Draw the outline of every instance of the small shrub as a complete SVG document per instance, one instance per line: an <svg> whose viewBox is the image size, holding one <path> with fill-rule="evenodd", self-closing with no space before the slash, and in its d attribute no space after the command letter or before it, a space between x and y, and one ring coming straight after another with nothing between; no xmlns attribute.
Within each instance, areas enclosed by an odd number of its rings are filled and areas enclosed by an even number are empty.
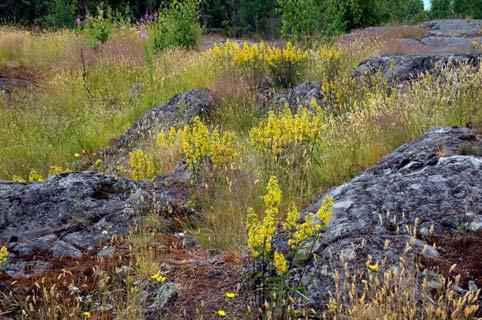
<svg viewBox="0 0 482 320"><path fill-rule="evenodd" d="M97 9L97 17L89 17L85 20L81 26L81 29L88 39L89 45L93 48L97 50L102 49L105 43L110 40L114 31L114 21L113 21L110 8L105 9L100 6Z"/></svg>
<svg viewBox="0 0 482 320"><path fill-rule="evenodd" d="M297 84L303 77L305 68L310 57L308 52L297 48L293 44L288 43L285 48L268 47L262 42L258 45L245 42L242 47L237 43L233 43L228 40L224 46L216 46L207 53L215 59L215 61L232 72L239 71L244 75L257 81L258 85L266 75L271 75L276 85L283 87L288 87Z"/></svg>
<svg viewBox="0 0 482 320"><path fill-rule="evenodd" d="M282 33L285 38L294 41L298 41L307 43L311 41L321 21L320 17L321 9L316 0L277 0L279 6L279 10L282 16Z"/></svg>
<svg viewBox="0 0 482 320"><path fill-rule="evenodd" d="M256 151L261 160L263 177L277 174L292 195L302 195L309 198L316 193L316 166L318 159L314 156L323 147L324 139L324 113L313 99L312 104L313 111L301 107L295 115L287 106L284 111L277 114L271 111L267 120L251 130L249 140Z"/></svg>
<svg viewBox="0 0 482 320"><path fill-rule="evenodd" d="M266 56L266 60L276 85L286 88L297 84L303 77L303 72L308 59L308 53L296 48L289 42L286 47L282 49L276 48L269 48L268 53Z"/></svg>
<svg viewBox="0 0 482 320"><path fill-rule="evenodd" d="M199 23L199 0L192 0L182 1L175 0L170 3L168 8L160 12L156 22L152 26L151 30L152 44L154 50L159 51L169 48L179 47L184 48L193 48L197 46L201 35L201 27Z"/></svg>

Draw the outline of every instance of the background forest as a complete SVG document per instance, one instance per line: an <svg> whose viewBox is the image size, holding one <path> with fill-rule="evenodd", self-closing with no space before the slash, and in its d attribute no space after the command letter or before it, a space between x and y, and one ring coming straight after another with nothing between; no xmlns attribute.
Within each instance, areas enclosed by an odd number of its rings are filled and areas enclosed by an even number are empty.
<svg viewBox="0 0 482 320"><path fill-rule="evenodd" d="M423 0L264 0L199 0L200 12L200 19L205 31L223 33L230 36L241 36L257 34L264 37L276 37L281 29L283 15L295 15L298 22L307 33L318 31L330 34L344 32L351 29L391 22L415 22L430 18L444 18L455 17L482 18L482 0L432 0L431 12L425 11ZM167 7L178 0L108 0L104 1L92 0L5 0L0 2L0 19L3 23L33 25L43 27L74 27L76 18L84 18L89 15L96 15L99 7L110 7L113 14L121 15L133 21L137 21L156 12L160 9ZM297 12L303 12L303 19L299 19Z"/></svg>

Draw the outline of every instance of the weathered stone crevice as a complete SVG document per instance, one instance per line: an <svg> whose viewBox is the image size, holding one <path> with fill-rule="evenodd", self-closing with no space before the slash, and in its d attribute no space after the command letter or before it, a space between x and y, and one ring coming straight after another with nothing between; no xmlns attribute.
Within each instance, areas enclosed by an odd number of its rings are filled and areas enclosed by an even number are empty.
<svg viewBox="0 0 482 320"><path fill-rule="evenodd" d="M315 279L317 286L308 286L308 293L314 307L322 308L335 287L332 277L326 275L328 267L343 270L346 266L353 272L363 270L369 255L374 262L386 261L386 267L397 264L400 257L405 255L405 248L413 235L406 231L406 227L417 227L417 239L410 254L412 258L421 255L430 258L439 258L440 254L436 249L431 249L430 236L445 237L458 234L478 223L482 216L482 157L478 155L460 155L461 146L469 141L475 146L482 146L482 137L472 129L466 128L453 127L432 130L416 141L400 147L364 173L345 184L330 190L311 206L306 209L303 214L316 212L326 197L331 196L334 200L333 218L314 249L318 258L309 262L307 278ZM292 270L293 278L299 277L299 270ZM481 279L474 279L478 287L482 286ZM390 243L390 248L384 247L387 239Z"/></svg>
<svg viewBox="0 0 482 320"><path fill-rule="evenodd" d="M42 183L22 183L0 182L0 243L6 243L12 258L7 266L7 273L17 276L25 275L25 266L34 262L43 261L47 266L49 258L57 258L68 257L78 259L86 255L97 254L100 244L110 240L114 236L124 236L134 224L136 219L155 207L158 213L166 217L165 222L168 228L170 215L181 214L190 215L193 211L186 206L189 194L187 186L176 185L174 190L160 182L139 182L88 172L78 172L55 176Z"/></svg>

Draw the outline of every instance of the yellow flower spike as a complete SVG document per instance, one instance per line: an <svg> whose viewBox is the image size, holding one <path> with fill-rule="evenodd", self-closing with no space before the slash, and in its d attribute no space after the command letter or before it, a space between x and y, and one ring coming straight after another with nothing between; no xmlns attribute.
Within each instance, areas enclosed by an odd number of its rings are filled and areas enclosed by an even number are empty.
<svg viewBox="0 0 482 320"><path fill-rule="evenodd" d="M284 274L287 272L288 268L288 263L283 253L276 251L273 258L274 260L274 264L276 271L280 273L280 274Z"/></svg>
<svg viewBox="0 0 482 320"><path fill-rule="evenodd" d="M367 263L367 268L371 271L376 272L380 269L379 268L378 264L373 264Z"/></svg>
<svg viewBox="0 0 482 320"><path fill-rule="evenodd" d="M316 215L318 219L322 221L324 226L327 226L328 224L331 220L333 216L333 213L334 199L330 196L324 200Z"/></svg>
<svg viewBox="0 0 482 320"><path fill-rule="evenodd" d="M74 157L76 158L80 158L80 154L78 153L74 153Z"/></svg>
<svg viewBox="0 0 482 320"><path fill-rule="evenodd" d="M284 110L279 115L272 112L268 115L268 119L257 127L253 128L250 132L250 142L255 148L264 153L268 153L272 156L277 156L285 150L301 149L321 142L324 125L324 113L319 109L315 112L311 112L304 108L300 108L298 112L294 116L287 105Z"/></svg>
<svg viewBox="0 0 482 320"><path fill-rule="evenodd" d="M153 159L147 155L141 150L139 149L129 153L129 163L131 171L131 177L136 180L143 180L152 179L155 174L155 169Z"/></svg>
<svg viewBox="0 0 482 320"><path fill-rule="evenodd" d="M87 312L83 312L83 316L86 318L91 318L92 314L90 311L85 311Z"/></svg>
<svg viewBox="0 0 482 320"><path fill-rule="evenodd" d="M296 231L292 236L292 238L288 240L288 243L292 248L300 244L308 239L314 235L318 231L320 231L321 226L315 224L313 214L309 214L305 217L305 221L302 224L298 225Z"/></svg>
<svg viewBox="0 0 482 320"><path fill-rule="evenodd" d="M227 292L226 294L225 292L225 297L231 299L235 298L236 296L237 298L237 294L232 292Z"/></svg>
<svg viewBox="0 0 482 320"><path fill-rule="evenodd" d="M1 266L7 263L8 258L9 254L8 250L5 245L0 248L0 266Z"/></svg>
<svg viewBox="0 0 482 320"><path fill-rule="evenodd" d="M297 222L299 218L299 212L297 208L295 202L291 203L287 213L286 221L283 224L283 229L288 231L296 229L297 225Z"/></svg>
<svg viewBox="0 0 482 320"><path fill-rule="evenodd" d="M273 208L278 208L281 203L282 196L281 194L281 190L279 186L279 183L276 177L272 176L269 181L268 184L267 189L267 193L263 198L265 206L269 209L270 208L275 209Z"/></svg>
<svg viewBox="0 0 482 320"><path fill-rule="evenodd" d="M222 317L226 317L227 315L226 311L222 310L219 310L215 313L219 316Z"/></svg>
<svg viewBox="0 0 482 320"><path fill-rule="evenodd" d="M151 279L156 281L157 282L162 284L163 283L167 280L167 277L163 275L159 272L155 274L150 277Z"/></svg>

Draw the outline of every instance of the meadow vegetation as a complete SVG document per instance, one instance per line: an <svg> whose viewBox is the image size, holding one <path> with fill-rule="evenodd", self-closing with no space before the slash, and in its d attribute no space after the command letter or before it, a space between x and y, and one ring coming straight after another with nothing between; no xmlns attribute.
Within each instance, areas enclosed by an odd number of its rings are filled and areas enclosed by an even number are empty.
<svg viewBox="0 0 482 320"><path fill-rule="evenodd" d="M345 182L374 164L394 149L420 136L430 128L456 125L482 127L481 90L482 70L446 70L443 77L426 75L403 87L391 86L380 76L369 82L352 79L352 70L362 60L379 52L390 39L368 36L362 41L321 41L308 48L290 43L247 43L225 42L205 51L192 49L196 45L198 29L175 24L167 18L158 23L111 28L99 22L104 33L94 35L96 45L92 45L92 32L67 30L40 32L8 27L0 27L0 75L14 76L28 80L31 85L0 96L0 178L6 180L41 182L50 175L69 170L77 170L88 162L95 162L95 153L108 146L110 140L125 132L144 112L167 101L176 94L196 88L210 88L220 97L221 105L209 121L204 122L199 118L181 128L167 128L152 135L151 143L130 153L127 165L116 174L138 180L149 180L160 174L169 174L182 158L194 173L192 183L195 193L191 203L204 217L201 223L183 225L203 247L238 254L249 251L254 265L260 272L254 280L254 305L266 305L260 309L267 319L309 318L308 310L299 311L286 284L286 269L296 263L303 263L298 251L316 238L331 218L331 203L328 199L319 211L298 222L299 208L304 208L327 189ZM397 273L377 274L378 265L367 268L372 280L364 286L364 295L350 295L350 302L336 296L328 308L333 319L373 319L382 314L411 314L404 319L468 319L475 314L474 295L467 295L459 305L449 285L440 299L445 299L447 308L437 305L418 313L417 299L409 294L418 281L404 264ZM93 270L102 287L92 295L103 307L113 301L117 301L107 312L114 310L119 319L134 319L140 316L136 307L142 303L142 286L146 283L169 284L159 271L162 258L154 247L161 227L157 216L150 214L128 237L129 248L127 258L129 270ZM281 106L268 111L257 107L256 94L263 80L270 76L277 89L288 88L305 81L320 80L325 97L323 106L314 100L306 106ZM44 300L16 302L16 307L31 315L35 313L53 319L58 315L71 319L88 318L101 307L74 299L66 307L55 287L44 287L41 282L37 288ZM290 234L290 253L285 255L272 249L271 243L278 223ZM164 28L173 28L170 39L158 39ZM395 305L392 297L409 295L403 305ZM226 307L217 311L218 317L229 317L231 311ZM386 288L387 279L402 283L394 288ZM466 317L450 318L447 314L457 310ZM76 280L64 274L73 287L77 287ZM190 30L195 39L177 37L188 34ZM0 252L0 265L5 258L3 247ZM94 170L103 171L102 165L98 162ZM253 310L252 317L256 318L259 311ZM227 295L228 300L238 293Z"/></svg>

